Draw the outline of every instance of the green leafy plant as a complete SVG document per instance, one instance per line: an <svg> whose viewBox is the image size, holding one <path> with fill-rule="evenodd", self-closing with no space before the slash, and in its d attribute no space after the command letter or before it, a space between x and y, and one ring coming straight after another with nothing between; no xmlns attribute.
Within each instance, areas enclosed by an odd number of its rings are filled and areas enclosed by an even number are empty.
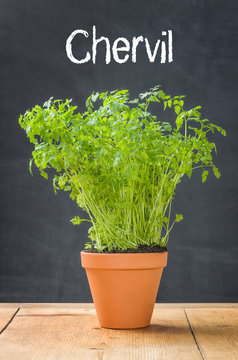
<svg viewBox="0 0 238 360"><path fill-rule="evenodd" d="M184 105L184 96L174 96L166 95L159 85L140 95L138 99L130 100L128 90L92 94L86 101L86 111L82 113L78 112L77 106L71 106L71 100L62 101L51 98L41 107L37 105L19 118L20 125L25 131L34 148L30 162L30 172L33 163L38 167L42 176L48 179L47 169L54 168L53 184L55 191L59 189L70 192L71 199L76 200L78 206L87 212L89 219L82 219L77 216L71 220L73 224L79 224L83 221L90 221L92 225L89 231L89 241L85 248L95 247L99 252L114 250L136 249L140 245L158 245L165 247L174 224L182 220L184 216L177 214L171 223L171 206L177 185L185 174L190 178L195 169L202 169L202 182L206 181L210 168L218 179L221 174L214 164L212 155L216 148L209 135L217 131L225 136L225 130L213 124L207 119L201 119L200 106L185 110ZM162 103L161 115L166 108L170 108L171 117L176 119L170 122L160 120L160 116L153 115L149 110L150 103Z"/></svg>

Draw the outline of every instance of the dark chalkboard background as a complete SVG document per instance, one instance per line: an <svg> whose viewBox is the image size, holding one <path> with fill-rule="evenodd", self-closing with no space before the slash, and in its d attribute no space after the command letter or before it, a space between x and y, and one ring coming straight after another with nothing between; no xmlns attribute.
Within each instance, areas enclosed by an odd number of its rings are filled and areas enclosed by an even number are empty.
<svg viewBox="0 0 238 360"><path fill-rule="evenodd" d="M216 139L218 154L215 161L222 173L222 178L218 181L212 174L205 184L201 184L201 173L194 174L190 182L186 179L177 187L177 196L174 205L175 210L184 214L184 221L176 226L170 239L168 267L164 272L159 294L160 302L234 302L238 300L238 234L237 191L238 177L237 154L237 116L238 111L237 90L237 67L238 5L237 1L202 0L160 1L93 0L89 1L69 0L0 0L0 82L1 152L0 165L1 169L0 186L1 231L0 246L0 301L49 302L83 302L92 301L85 273L81 268L80 254L87 236L87 224L76 227L68 221L80 212L65 192L54 195L52 184L41 177L35 169L33 178L28 171L28 162L32 148L25 135L18 125L18 116L33 105L42 103L51 96L58 98L73 98L73 102L82 106L86 98L91 92L126 88L130 90L133 96L157 84L162 84L165 90L173 95L187 94L187 106L203 105L203 115L227 130L227 138L217 135ZM161 37L161 30L173 29L174 38L174 63L160 64L159 60L149 64L144 48L140 46L136 65L130 61L122 65L112 62L106 66L104 47L98 48L97 64L76 65L70 62L65 53L65 41L72 31L79 28L89 32L90 38L74 42L83 55L91 45L92 25L96 25L99 36L108 36L111 41L122 36L130 40L133 36L146 35L152 42Z"/></svg>

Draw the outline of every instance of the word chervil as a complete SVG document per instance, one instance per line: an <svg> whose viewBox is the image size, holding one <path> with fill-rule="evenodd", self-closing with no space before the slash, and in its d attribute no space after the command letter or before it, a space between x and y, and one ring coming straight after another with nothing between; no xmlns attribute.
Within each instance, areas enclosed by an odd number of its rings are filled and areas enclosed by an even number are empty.
<svg viewBox="0 0 238 360"><path fill-rule="evenodd" d="M108 37L100 36L102 37L97 38L96 27L94 24L92 32L92 40L91 51L87 51L86 54L82 54L82 58L77 58L73 53L73 41L76 36L82 36L88 38L90 34L86 31L81 29L74 30L67 39L66 44L66 52L68 57L73 63L80 64L86 63L90 61L94 64L96 63L97 53L98 48L105 45L105 60L106 64L110 63L113 57L114 61L120 64L126 63L130 58L134 64L137 60L137 50L138 46L144 46L148 57L149 62L154 62L158 58L157 54L160 53L160 63L173 62L173 37L172 30L162 31L163 40L157 39L153 49L147 37L143 37L142 35L132 38L131 42L124 37L120 37L115 40L112 45Z"/></svg>

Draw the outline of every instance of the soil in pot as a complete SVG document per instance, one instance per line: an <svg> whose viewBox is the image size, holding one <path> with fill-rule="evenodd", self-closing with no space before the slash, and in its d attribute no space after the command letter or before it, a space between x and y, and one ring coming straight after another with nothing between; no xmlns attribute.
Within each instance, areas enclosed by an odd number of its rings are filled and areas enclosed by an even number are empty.
<svg viewBox="0 0 238 360"><path fill-rule="evenodd" d="M104 250L103 253L157 253L164 252L168 251L166 247L162 247L158 245L151 246L147 245L139 245L137 249L132 249L130 248L125 250L119 251L121 250L115 250L107 251L109 250ZM93 248L92 249L86 250L84 250L84 252L95 253L99 253L99 251L97 249Z"/></svg>

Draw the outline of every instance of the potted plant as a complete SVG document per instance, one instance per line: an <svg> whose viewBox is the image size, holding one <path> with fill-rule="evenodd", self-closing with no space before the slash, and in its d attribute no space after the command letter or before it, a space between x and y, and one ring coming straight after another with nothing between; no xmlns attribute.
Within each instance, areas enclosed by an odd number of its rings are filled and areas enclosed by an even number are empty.
<svg viewBox="0 0 238 360"><path fill-rule="evenodd" d="M30 172L33 163L37 166L42 176L48 179L47 169L53 168L55 172L52 180L55 191L59 189L70 192L70 196L88 215L88 219L82 219L78 216L71 220L73 224L79 225L83 221L90 221L89 238L81 255L82 265L86 270L100 325L111 328L135 328L149 326L162 272L167 263L167 251L166 247L170 233L175 223L184 219L179 213L171 220L171 207L177 185L186 174L190 178L195 169L202 169L202 183L206 180L210 169L218 179L221 175L213 162L212 154L216 147L210 136L215 130L225 136L225 131L220 127L213 124L207 119L202 119L199 106L186 110L184 106L184 96L171 96L166 94L159 85L140 95L138 99L130 100L128 90L92 94L86 101L86 111L81 114L69 99L65 101L49 99L42 107L37 105L19 118L20 125L26 132L34 148L30 162ZM159 103L163 110L169 109L172 122L162 121L160 116L153 115L148 108L153 103Z"/></svg>

